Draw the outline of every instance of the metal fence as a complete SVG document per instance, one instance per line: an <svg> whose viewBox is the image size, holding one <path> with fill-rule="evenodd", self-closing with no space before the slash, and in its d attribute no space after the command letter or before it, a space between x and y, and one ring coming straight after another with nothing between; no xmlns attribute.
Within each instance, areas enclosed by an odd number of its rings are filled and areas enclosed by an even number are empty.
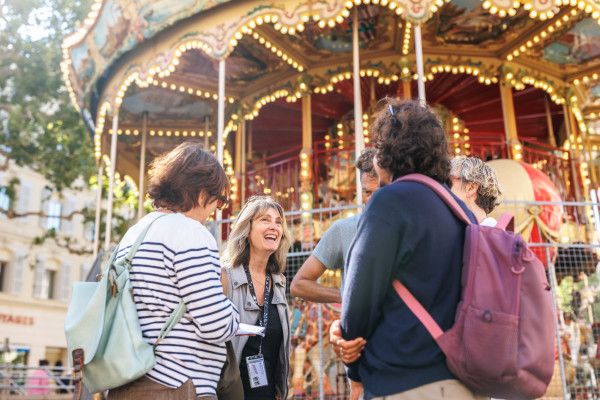
<svg viewBox="0 0 600 400"><path fill-rule="evenodd" d="M14 397L23 398L29 398L66 399L72 397L73 388L72 379L73 373L72 368L66 367L38 366L8 365L0 365L0 399L9 399Z"/></svg>
<svg viewBox="0 0 600 400"><path fill-rule="evenodd" d="M528 241L532 249L546 266L557 310L557 344L555 373L545 398L550 399L595 399L600 398L597 382L600 377L600 350L598 346L600 331L600 303L598 296L600 281L596 271L600 246L600 215L598 203L511 201L506 200L499 205L493 215L498 216L505 211L515 215L515 227ZM317 304L290 297L289 302L292 318L293 343L290 382L290 398L321 399L348 399L349 395L344 368L335 355L328 341L328 330L332 321L340 317L340 305ZM319 239L333 222L361 210L359 206L347 206L286 213L287 221L294 243L288 255L286 274L288 286L296 272L311 253ZM339 289L341 272L327 271L321 279L321 283ZM218 222L225 232L229 232L232 219Z"/></svg>
<svg viewBox="0 0 600 400"><path fill-rule="evenodd" d="M515 227L529 242L532 249L546 266L557 310L556 350L555 373L545 399L600 399L598 384L600 377L600 302L598 296L600 281L597 272L598 256L600 248L600 212L598 203L552 202L537 202L513 200L500 203L494 215L509 212L515 216ZM340 317L340 305L312 303L289 297L293 338L290 381L290 398L317 399L349 399L349 394L345 371L328 342L328 332L331 322ZM361 206L346 206L285 213L293 244L288 254L286 274L289 295L289 284L326 230L336 221L360 211ZM31 383L31 374L37 367L9 366L3 365L0 369L0 399L21 395L24 399L29 390L41 385ZM66 380L65 368L46 367L49 378L46 388L55 393L61 389L70 391L72 387ZM336 288L340 288L342 271L328 271L321 277L321 284ZM224 238L228 236L233 220L228 219L210 223L209 228L213 231L222 230Z"/></svg>

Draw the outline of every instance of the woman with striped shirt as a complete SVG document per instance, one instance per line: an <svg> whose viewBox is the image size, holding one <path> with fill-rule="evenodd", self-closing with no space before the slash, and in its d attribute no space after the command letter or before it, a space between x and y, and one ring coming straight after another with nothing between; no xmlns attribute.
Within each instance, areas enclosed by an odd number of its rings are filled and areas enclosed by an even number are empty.
<svg viewBox="0 0 600 400"><path fill-rule="evenodd" d="M162 215L149 229L132 262L131 277L132 291L144 337L148 343L154 344L162 327L180 301L184 301L186 308L184 316L155 348L156 366L143 377L131 383L109 391L108 400L197 399L216 400L216 388L226 356L225 342L233 338L238 328L239 316L236 308L223 293L220 278L219 252L214 238L204 225L209 215L227 204L228 180L221 166L213 156L193 143L183 143L171 152L154 160L151 165L148 186L148 193L156 210L143 218L125 234L117 257L124 257L139 234L149 223Z"/></svg>

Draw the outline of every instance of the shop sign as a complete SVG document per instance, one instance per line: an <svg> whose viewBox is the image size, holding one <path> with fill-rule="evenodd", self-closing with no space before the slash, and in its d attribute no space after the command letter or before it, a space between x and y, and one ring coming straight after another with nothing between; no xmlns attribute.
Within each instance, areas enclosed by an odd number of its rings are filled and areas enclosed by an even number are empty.
<svg viewBox="0 0 600 400"><path fill-rule="evenodd" d="M34 325L34 318L20 315L6 314L0 314L0 323L11 324L24 325L28 326L30 325Z"/></svg>

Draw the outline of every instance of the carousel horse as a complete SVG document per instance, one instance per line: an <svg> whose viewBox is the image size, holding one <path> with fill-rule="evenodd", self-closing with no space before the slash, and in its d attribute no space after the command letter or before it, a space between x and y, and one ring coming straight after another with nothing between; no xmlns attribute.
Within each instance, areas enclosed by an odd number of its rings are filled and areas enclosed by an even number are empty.
<svg viewBox="0 0 600 400"><path fill-rule="evenodd" d="M321 337L324 349L329 343L329 329L333 321L340 318L340 308L334 305L309 302L305 302L301 318L298 324L298 328L292 338L293 343L297 343L293 353L293 374L292 378L293 394L296 397L301 397L306 395L305 388L305 376L308 375L308 370L312 368L311 376L316 380L319 376L323 376L324 390L325 395L334 395L329 379L327 375L325 366L330 364L330 360L324 359L324 368L321 367L317 351L316 355L311 350L318 344ZM318 313L319 307L321 308L322 320L321 332L318 326ZM305 333L304 337L299 337L298 333L305 322ZM308 368L305 366L309 360Z"/></svg>

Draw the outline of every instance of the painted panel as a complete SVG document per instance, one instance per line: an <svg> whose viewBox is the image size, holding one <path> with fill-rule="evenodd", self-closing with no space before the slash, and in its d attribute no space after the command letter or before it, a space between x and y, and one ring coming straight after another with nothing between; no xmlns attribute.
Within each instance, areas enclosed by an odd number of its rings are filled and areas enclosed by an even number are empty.
<svg viewBox="0 0 600 400"><path fill-rule="evenodd" d="M155 1L151 0L105 0L95 23L86 37L79 43L69 49L73 67L71 73L75 75L72 79L73 87L78 97L78 102L82 104L81 96L87 89L90 83L95 81L107 65L132 48L150 38L167 27L183 19L232 0L180 0L176 1L166 0Z"/></svg>
<svg viewBox="0 0 600 400"><path fill-rule="evenodd" d="M446 43L467 44L480 44L490 41L497 40L512 27L521 26L527 22L526 13L519 12L513 17L509 16L502 18L497 14L492 14L483 8L481 0L455 0L450 3L444 5L432 19L431 22L435 27L435 35Z"/></svg>
<svg viewBox="0 0 600 400"><path fill-rule="evenodd" d="M578 23L558 40L545 48L543 58L549 61L561 64L579 63L587 61L600 55L600 26L593 18L586 18Z"/></svg>

